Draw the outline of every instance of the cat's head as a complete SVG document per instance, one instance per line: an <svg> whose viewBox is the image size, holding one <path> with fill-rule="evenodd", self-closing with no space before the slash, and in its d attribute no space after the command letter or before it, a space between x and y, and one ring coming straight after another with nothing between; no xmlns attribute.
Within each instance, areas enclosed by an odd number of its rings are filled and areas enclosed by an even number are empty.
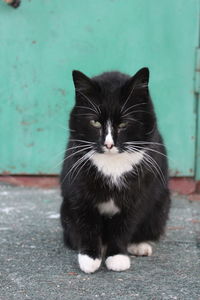
<svg viewBox="0 0 200 300"><path fill-rule="evenodd" d="M93 148L96 152L113 154L128 151L133 147L133 142L140 142L140 148L143 142L151 140L151 136L154 132L156 125L156 121L152 103L150 97L148 88L149 74L148 68L142 68L133 77L117 72L107 72L93 78L89 78L79 71L73 71L73 79L75 87L76 99L75 105L71 113L70 122L71 135L70 139L76 142Z"/></svg>

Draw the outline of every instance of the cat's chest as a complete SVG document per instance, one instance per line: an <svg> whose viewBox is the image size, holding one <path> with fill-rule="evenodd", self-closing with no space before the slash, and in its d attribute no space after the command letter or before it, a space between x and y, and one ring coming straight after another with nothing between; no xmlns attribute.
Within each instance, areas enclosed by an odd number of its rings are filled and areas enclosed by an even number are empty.
<svg viewBox="0 0 200 300"><path fill-rule="evenodd" d="M90 158L93 163L97 168L99 172L105 176L110 178L112 182L113 183L117 185L121 183L121 178L125 173L130 172L132 171L134 166L139 164L142 161L144 153L143 151L139 151L135 153L127 153L127 152L111 154L109 153L96 153Z"/></svg>
<svg viewBox="0 0 200 300"><path fill-rule="evenodd" d="M111 217L120 212L120 209L116 204L112 198L110 198L109 201L103 202L98 204L97 206L98 210L101 215L107 215L107 216Z"/></svg>

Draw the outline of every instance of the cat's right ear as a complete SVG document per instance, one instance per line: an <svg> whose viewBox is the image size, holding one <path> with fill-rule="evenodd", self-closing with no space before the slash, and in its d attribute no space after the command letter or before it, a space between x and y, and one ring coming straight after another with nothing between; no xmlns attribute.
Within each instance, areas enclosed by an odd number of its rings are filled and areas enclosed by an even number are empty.
<svg viewBox="0 0 200 300"><path fill-rule="evenodd" d="M94 88L93 83L91 79L81 72L77 70L74 70L72 73L73 80L76 92L77 91L82 91L91 89L93 86Z"/></svg>

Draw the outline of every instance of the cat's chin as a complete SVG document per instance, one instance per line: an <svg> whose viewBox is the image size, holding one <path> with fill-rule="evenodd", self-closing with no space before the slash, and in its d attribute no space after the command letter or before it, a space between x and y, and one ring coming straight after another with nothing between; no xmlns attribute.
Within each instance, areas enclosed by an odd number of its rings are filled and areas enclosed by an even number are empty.
<svg viewBox="0 0 200 300"><path fill-rule="evenodd" d="M118 148L114 146L112 149L107 149L104 145L103 148L103 154L110 155L114 154L118 154L119 152Z"/></svg>

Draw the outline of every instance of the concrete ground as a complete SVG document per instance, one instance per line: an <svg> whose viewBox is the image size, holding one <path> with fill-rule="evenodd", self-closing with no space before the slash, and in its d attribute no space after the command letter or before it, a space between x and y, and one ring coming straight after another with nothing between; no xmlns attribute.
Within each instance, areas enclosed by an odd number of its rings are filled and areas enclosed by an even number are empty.
<svg viewBox="0 0 200 300"><path fill-rule="evenodd" d="M58 189L49 189L23 188L7 186L2 184L0 188L0 300L22 300L26 299L45 300L107 299L111 300L118 299L150 299L154 300L161 299L181 299L200 300L200 202L189 202L186 197L174 196L170 217L165 238L157 245L152 257L132 257L131 269L125 272L116 272L108 271L103 264L99 271L90 275L82 273L79 269L77 263L77 253L63 247L62 236L58 213L61 200Z"/></svg>

